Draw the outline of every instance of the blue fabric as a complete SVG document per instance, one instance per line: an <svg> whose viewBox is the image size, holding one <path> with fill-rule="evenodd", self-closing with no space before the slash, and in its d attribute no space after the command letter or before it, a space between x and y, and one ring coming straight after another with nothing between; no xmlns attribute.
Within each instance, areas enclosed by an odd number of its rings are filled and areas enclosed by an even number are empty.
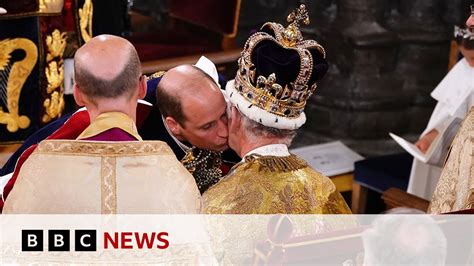
<svg viewBox="0 0 474 266"><path fill-rule="evenodd" d="M381 193L390 188L395 187L404 190L408 189L407 188L411 169L413 160L413 156L407 153L400 154L396 154L376 157L359 161L355 163L354 180L366 187Z"/></svg>

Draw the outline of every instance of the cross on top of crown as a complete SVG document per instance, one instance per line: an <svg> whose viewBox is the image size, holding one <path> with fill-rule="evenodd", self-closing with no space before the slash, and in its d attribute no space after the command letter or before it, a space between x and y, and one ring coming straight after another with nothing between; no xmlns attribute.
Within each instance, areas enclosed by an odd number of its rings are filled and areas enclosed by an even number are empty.
<svg viewBox="0 0 474 266"><path fill-rule="evenodd" d="M302 22L306 25L308 25L310 22L308 13L304 4L301 4L297 9L293 11L288 15L287 20L289 23L298 25L299 24Z"/></svg>

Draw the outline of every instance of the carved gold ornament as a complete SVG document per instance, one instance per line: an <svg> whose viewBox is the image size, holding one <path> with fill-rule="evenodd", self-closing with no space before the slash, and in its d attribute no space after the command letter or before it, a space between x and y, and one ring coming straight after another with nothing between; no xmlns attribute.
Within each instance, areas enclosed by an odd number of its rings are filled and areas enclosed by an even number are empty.
<svg viewBox="0 0 474 266"><path fill-rule="evenodd" d="M46 42L48 53L46 57L47 65L45 69L45 75L48 83L46 90L48 97L43 103L45 109L45 113L42 118L42 122L46 123L55 118L59 117L64 109L64 75L63 56L66 45L67 36L65 32L61 32L56 28L52 33L46 37Z"/></svg>
<svg viewBox="0 0 474 266"><path fill-rule="evenodd" d="M45 108L46 114L44 114L42 119L44 123L45 122L50 121L52 117L53 118L57 116L61 113L64 108L64 101L63 94L58 93L58 91L54 91L51 95L51 96L50 100L49 98L44 101L43 105Z"/></svg>
<svg viewBox="0 0 474 266"><path fill-rule="evenodd" d="M39 0L39 13L61 13L63 7L64 1L62 0Z"/></svg>
<svg viewBox="0 0 474 266"><path fill-rule="evenodd" d="M61 33L58 29L55 29L52 34L46 37L46 44L48 48L47 61L48 62L52 60L56 57L62 57L67 44L67 35L66 31Z"/></svg>
<svg viewBox="0 0 474 266"><path fill-rule="evenodd" d="M293 47L299 42L303 40L302 34L299 29L299 25L302 21L305 25L309 25L310 22L308 13L306 9L305 5L300 5L300 7L293 11L288 15L287 20L290 24L287 27L282 34L283 39L283 43L288 47Z"/></svg>
<svg viewBox="0 0 474 266"><path fill-rule="evenodd" d="M47 92L49 94L51 94L55 89L59 88L63 84L64 76L63 72L64 72L62 64L59 68L56 61L51 61L45 71L45 73L48 81Z"/></svg>
<svg viewBox="0 0 474 266"><path fill-rule="evenodd" d="M0 105L0 124L6 124L8 131L13 133L18 131L19 128L24 129L30 126L30 120L27 116L19 115L19 98L24 84L29 75L36 64L38 57L38 50L35 44L30 40L23 38L17 38L13 39L5 39L0 41L0 98L6 106L6 111ZM10 61L11 53L16 50L23 50L25 53L25 57L21 60L13 63L13 65L10 65Z"/></svg>
<svg viewBox="0 0 474 266"><path fill-rule="evenodd" d="M81 35L84 42L88 42L92 37L93 36L92 31L93 5L92 0L85 0L83 7L79 9L80 25Z"/></svg>

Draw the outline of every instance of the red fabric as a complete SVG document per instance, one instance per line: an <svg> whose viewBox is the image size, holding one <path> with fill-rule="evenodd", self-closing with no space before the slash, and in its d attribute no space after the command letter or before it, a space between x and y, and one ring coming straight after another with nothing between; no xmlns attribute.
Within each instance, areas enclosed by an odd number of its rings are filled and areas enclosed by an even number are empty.
<svg viewBox="0 0 474 266"><path fill-rule="evenodd" d="M197 5L192 0L177 0L175 1L170 1L170 14L177 19L172 29L156 31L151 34L140 34L129 37L129 41L134 45L142 62L177 57L214 52L221 50L221 45L222 35L229 35L234 33L235 15L237 7L237 0L203 0Z"/></svg>
<svg viewBox="0 0 474 266"><path fill-rule="evenodd" d="M156 43L133 43L138 53L140 60L143 62L154 60L185 56L189 55L198 54L209 52L218 51L216 50L210 50L205 47L194 45L182 45L184 46L176 45L163 45Z"/></svg>
<svg viewBox="0 0 474 266"><path fill-rule="evenodd" d="M90 124L90 118L88 113L86 110L82 110L75 113L56 131L45 139L70 139L68 140L76 139ZM22 166L35 149L37 145L32 145L20 156L15 167L15 169L11 179L7 183L3 191L3 199L6 199L13 187ZM113 128L87 140L98 140L133 141L137 140L134 137L119 129ZM141 126L152 109L151 106L139 103L137 106L137 124ZM0 213L3 208L4 201L0 199Z"/></svg>
<svg viewBox="0 0 474 266"><path fill-rule="evenodd" d="M174 0L169 2L169 8L171 16L184 20L222 34L233 34L235 17L237 5L237 0L201 0L198 5L195 0Z"/></svg>
<svg viewBox="0 0 474 266"><path fill-rule="evenodd" d="M230 163L223 162L220 168L222 172L223 176L228 174L228 173L233 166L235 165L231 164L228 164Z"/></svg>
<svg viewBox="0 0 474 266"><path fill-rule="evenodd" d="M180 32L172 31L161 31L151 34L140 34L127 38L135 47L142 62L147 61L176 57L198 54L217 51L220 49L220 41L218 41L218 36L209 35L199 31Z"/></svg>
<svg viewBox="0 0 474 266"><path fill-rule="evenodd" d="M63 15L65 27L67 31L72 32L76 30L76 26L75 21L73 7L73 0L64 0Z"/></svg>
<svg viewBox="0 0 474 266"><path fill-rule="evenodd" d="M46 139L75 139L89 126L90 122L89 114L86 110L82 110L77 112L71 116L69 120L66 121L64 125ZM25 150L18 160L14 171L12 177L8 182L5 187L3 191L3 199L6 199L11 191L19 173L22 166L35 149L37 145L33 145L26 150ZM2 210L4 205L4 201L0 199L0 210Z"/></svg>
<svg viewBox="0 0 474 266"><path fill-rule="evenodd" d="M153 106L145 104L140 103L139 102L137 106L136 117L136 124L137 128L141 128L144 123L150 114L150 112L154 110L153 107Z"/></svg>
<svg viewBox="0 0 474 266"><path fill-rule="evenodd" d="M442 214L448 214L446 215L453 214L474 214L474 209L466 209L462 210L456 211L444 213Z"/></svg>

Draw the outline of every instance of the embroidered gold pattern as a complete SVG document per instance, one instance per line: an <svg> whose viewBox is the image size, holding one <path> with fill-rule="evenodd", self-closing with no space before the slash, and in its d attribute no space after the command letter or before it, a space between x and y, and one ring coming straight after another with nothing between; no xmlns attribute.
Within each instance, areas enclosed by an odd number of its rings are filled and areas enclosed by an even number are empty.
<svg viewBox="0 0 474 266"><path fill-rule="evenodd" d="M165 71L158 71L148 76L147 77L147 81L149 81L149 80L161 77L167 72Z"/></svg>
<svg viewBox="0 0 474 266"><path fill-rule="evenodd" d="M8 80L2 81L0 83L0 98L5 104L7 110L4 111L0 105L0 124L6 124L8 131L13 133L18 131L18 129L24 129L29 127L30 123L30 119L26 116L19 114L19 98L24 84L37 62L38 56L38 50L35 44L30 40L23 38L17 38L13 39L5 39L0 41L0 71L2 75L8 75ZM14 62L13 65L10 65L10 54L16 50L23 50L26 55L21 61Z"/></svg>
<svg viewBox="0 0 474 266"><path fill-rule="evenodd" d="M102 157L101 166L101 214L117 214L117 202L116 179L116 157Z"/></svg>
<svg viewBox="0 0 474 266"><path fill-rule="evenodd" d="M47 36L46 41L48 52L46 59L47 66L45 69L45 75L48 83L46 91L48 96L43 103L45 109L45 113L42 118L42 122L46 123L55 118L59 117L64 109L64 84L63 86L64 77L63 56L66 45L67 34L64 32L61 33L57 28L51 33L53 34Z"/></svg>
<svg viewBox="0 0 474 266"><path fill-rule="evenodd" d="M92 30L93 7L93 5L92 0L85 0L83 7L79 9L78 14L79 12L80 22L80 28L82 39L85 41L83 42L87 42L93 37Z"/></svg>
<svg viewBox="0 0 474 266"><path fill-rule="evenodd" d="M470 208L474 205L474 116L474 106L469 112L457 134L453 141L451 149L445 165L443 169L427 213L435 214L449 212Z"/></svg>
<svg viewBox="0 0 474 266"><path fill-rule="evenodd" d="M204 207L205 213L226 214L270 214L277 213L300 214L308 214L312 213L321 214L325 213L338 214L350 213L350 210L330 179L309 168L306 163L295 155L285 157L265 156L247 156L244 162L233 168L231 172L218 183L206 191L203 196Z"/></svg>
<svg viewBox="0 0 474 266"><path fill-rule="evenodd" d="M139 142L135 141L126 141L115 143L109 142L87 141L76 141L72 142L67 140L46 140L39 143L36 151L40 153L59 152L66 154L74 154L90 156L115 156L138 155L143 155L161 153L165 155L168 154L174 154L167 144L165 142L157 141L143 141Z"/></svg>

